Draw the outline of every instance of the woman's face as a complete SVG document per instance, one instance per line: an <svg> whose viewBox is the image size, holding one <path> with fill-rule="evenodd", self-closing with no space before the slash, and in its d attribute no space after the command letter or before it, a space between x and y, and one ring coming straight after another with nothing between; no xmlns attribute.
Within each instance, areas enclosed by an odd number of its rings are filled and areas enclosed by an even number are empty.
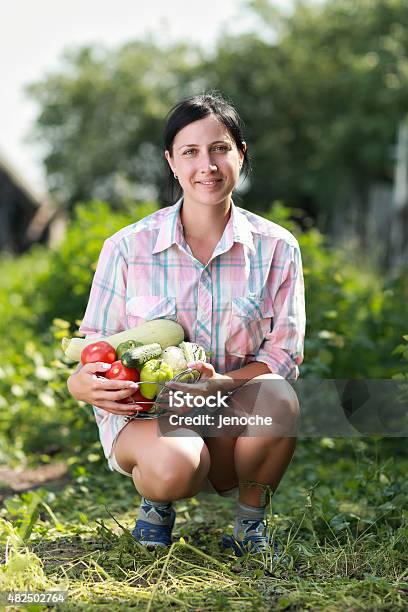
<svg viewBox="0 0 408 612"><path fill-rule="evenodd" d="M165 156L172 170L177 176L184 195L184 201L210 205L224 204L229 205L230 196L238 180L240 169L243 163L244 153L238 150L234 140L225 126L213 115L209 115L186 126L176 134L173 143L173 152L172 157L169 151L165 151Z"/></svg>

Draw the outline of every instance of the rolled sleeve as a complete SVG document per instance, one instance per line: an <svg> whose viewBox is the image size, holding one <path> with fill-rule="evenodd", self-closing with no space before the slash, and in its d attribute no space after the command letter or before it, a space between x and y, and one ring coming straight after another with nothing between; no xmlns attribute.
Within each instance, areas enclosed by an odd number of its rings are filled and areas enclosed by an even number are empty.
<svg viewBox="0 0 408 612"><path fill-rule="evenodd" d="M88 337L103 337L115 334L126 329L126 299L127 265L118 245L108 238L104 243L98 261L92 284L87 307L79 331L83 333Z"/></svg>
<svg viewBox="0 0 408 612"><path fill-rule="evenodd" d="M306 321L303 270L300 249L298 244L290 247L290 255L286 260L282 277L282 281L275 295L273 308L274 312L273 325L271 331L267 334L253 360L265 363L273 373L277 373L285 378L297 379L299 375L299 365L303 362L304 350L304 342Z"/></svg>

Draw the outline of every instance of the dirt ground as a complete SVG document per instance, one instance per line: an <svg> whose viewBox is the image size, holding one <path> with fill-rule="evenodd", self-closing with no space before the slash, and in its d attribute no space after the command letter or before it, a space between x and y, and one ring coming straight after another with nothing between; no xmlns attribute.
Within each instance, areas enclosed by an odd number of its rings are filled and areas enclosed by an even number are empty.
<svg viewBox="0 0 408 612"><path fill-rule="evenodd" d="M15 493L19 493L37 488L45 484L51 484L56 487L64 486L70 481L67 475L68 469L66 463L53 463L51 464L45 464L35 468L27 469L13 469L6 467L0 467L0 503L1 505L5 498Z"/></svg>

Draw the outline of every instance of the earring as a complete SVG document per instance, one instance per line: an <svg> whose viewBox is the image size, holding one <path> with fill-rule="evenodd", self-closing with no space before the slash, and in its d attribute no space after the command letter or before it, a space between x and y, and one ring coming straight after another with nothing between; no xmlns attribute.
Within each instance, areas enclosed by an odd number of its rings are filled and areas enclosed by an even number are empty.
<svg viewBox="0 0 408 612"><path fill-rule="evenodd" d="M177 179L178 179L178 177L175 173L174 175L174 178Z"/></svg>

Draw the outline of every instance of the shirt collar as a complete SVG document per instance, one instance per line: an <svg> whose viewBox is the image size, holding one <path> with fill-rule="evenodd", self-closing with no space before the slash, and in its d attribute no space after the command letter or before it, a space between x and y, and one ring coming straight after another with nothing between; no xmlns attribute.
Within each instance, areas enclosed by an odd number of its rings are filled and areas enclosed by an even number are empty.
<svg viewBox="0 0 408 612"><path fill-rule="evenodd" d="M233 222L233 242L238 242L243 244L247 246L251 251L255 252L252 229L254 229L252 225L243 212L242 212L231 202L232 210L231 215Z"/></svg>
<svg viewBox="0 0 408 612"><path fill-rule="evenodd" d="M250 222L242 212L231 201L231 214L217 250L225 251L232 247L234 242L238 242L247 246L251 251L255 251L251 228L253 227ZM153 254L160 252L168 248L173 244L184 246L185 242L183 228L180 216L180 211L183 201L182 196L174 205L168 208L168 213L166 219L161 223L157 239L153 250Z"/></svg>
<svg viewBox="0 0 408 612"><path fill-rule="evenodd" d="M182 196L174 205L167 208L167 215L160 224L159 232L153 250L153 254L160 252L168 248L173 244L177 244L182 245L184 240L183 228L181 223L180 214L180 210L183 200Z"/></svg>

